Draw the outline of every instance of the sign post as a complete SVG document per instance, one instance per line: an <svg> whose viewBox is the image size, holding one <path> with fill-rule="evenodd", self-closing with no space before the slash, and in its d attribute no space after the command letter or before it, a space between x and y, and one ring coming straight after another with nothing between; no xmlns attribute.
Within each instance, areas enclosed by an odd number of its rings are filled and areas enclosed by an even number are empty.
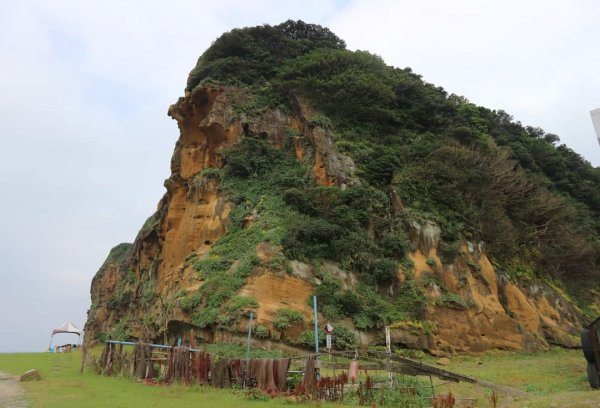
<svg viewBox="0 0 600 408"><path fill-rule="evenodd" d="M329 322L326 322L328 323L324 326L324 330L326 334L326 347L329 353L331 352L332 346L332 333L334 329L333 325Z"/></svg>

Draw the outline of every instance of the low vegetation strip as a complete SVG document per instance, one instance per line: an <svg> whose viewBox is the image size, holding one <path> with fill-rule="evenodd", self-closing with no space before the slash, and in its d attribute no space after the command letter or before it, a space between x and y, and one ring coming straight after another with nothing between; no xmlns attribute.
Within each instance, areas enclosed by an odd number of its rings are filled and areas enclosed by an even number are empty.
<svg viewBox="0 0 600 408"><path fill-rule="evenodd" d="M26 399L32 407L127 407L136 406L159 407L177 407L190 406L202 402L203 406L220 407L290 407L290 403L302 407L315 406L309 402L299 403L289 399L265 399L259 394L247 394L242 391L216 389L211 387L187 386L147 386L122 377L99 376L91 372L79 372L81 353L76 352L61 354L39 353L0 354L0 371L14 375L18 375L32 368L40 370L42 380L23 384ZM437 395L446 395L450 390L459 402L475 401L475 407L492 407L491 399L494 394L498 400L497 406L510 407L594 407L600 399L600 392L590 390L586 377L585 366L580 350L569 350L555 349L548 352L531 354L521 353L492 353L477 357L459 357L450 359L450 369L471 376L525 390L531 395L526 398L516 398L475 387L469 384L445 384L441 382L434 382ZM339 404L322 404L321 406L339 406ZM433 362L432 358L426 357L425 362ZM412 406L395 404L402 407Z"/></svg>
<svg viewBox="0 0 600 408"><path fill-rule="evenodd" d="M100 376L88 371L80 373L81 353L75 352L62 354L36 353L0 354L0 371L17 375L35 367L40 371L43 379L39 381L23 384L26 399L32 408L54 408L83 407L96 408L105 407L118 408L143 406L148 408L173 407L205 406L218 408L231 407L241 408L248 407L290 407L284 400L267 400L260 403L246 399L244 393L217 389L210 387L194 387L174 385L168 386L147 386L122 377Z"/></svg>

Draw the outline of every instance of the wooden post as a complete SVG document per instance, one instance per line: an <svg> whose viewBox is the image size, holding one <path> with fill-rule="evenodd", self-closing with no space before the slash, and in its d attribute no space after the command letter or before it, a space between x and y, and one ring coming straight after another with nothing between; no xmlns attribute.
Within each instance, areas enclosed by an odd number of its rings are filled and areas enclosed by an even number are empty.
<svg viewBox="0 0 600 408"><path fill-rule="evenodd" d="M391 364L391 333L390 328L389 326L385 326L385 332L386 344L388 359L387 363L388 367L388 377L389 387L392 388L393 386L393 379L392 372L390 368Z"/></svg>
<svg viewBox="0 0 600 408"><path fill-rule="evenodd" d="M435 395L435 389L433 383L431 373L429 376L430 382L432 393L432 401L435 400L436 396Z"/></svg>

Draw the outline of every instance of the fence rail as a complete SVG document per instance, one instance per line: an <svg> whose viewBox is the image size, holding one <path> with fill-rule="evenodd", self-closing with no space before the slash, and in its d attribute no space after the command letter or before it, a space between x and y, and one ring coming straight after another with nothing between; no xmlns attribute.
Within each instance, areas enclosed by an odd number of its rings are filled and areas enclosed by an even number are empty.
<svg viewBox="0 0 600 408"><path fill-rule="evenodd" d="M276 359L260 358L225 358L194 347L165 345L149 343L107 340L101 357L95 364L98 373L108 375L123 374L143 380L169 384L175 381L187 384L198 384L225 387L256 388L271 395L292 394L320 400L338 401L343 399L346 391L352 390L367 403L375 398L372 390L377 389L405 393L413 393L415 398L435 398L435 388L450 382L464 382L516 396L527 396L523 391L452 372L408 358L385 352L351 351L345 352L332 351L325 355L310 353L300 356ZM426 376L430 378L430 385L406 387L394 384L392 373L411 376ZM350 371L350 361L360 362L360 369L366 374L359 379L348 377L345 370ZM367 373L381 371L387 374L387 378L372 377ZM322 368L333 372L333 376L319 376ZM420 395L419 388L429 388L431 393L426 396ZM445 382L434 387L432 376ZM123 346L133 346L132 353L124 351ZM336 370L342 370L340 375L336 375ZM319 358L327 355L329 359ZM345 361L339 361L342 356Z"/></svg>

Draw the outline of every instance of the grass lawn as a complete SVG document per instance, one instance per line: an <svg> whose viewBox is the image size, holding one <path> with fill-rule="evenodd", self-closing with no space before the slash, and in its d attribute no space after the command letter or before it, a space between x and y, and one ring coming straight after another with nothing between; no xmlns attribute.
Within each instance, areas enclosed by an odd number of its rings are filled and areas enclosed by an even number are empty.
<svg viewBox="0 0 600 408"><path fill-rule="evenodd" d="M43 381L24 383L27 398L33 407L53 408L78 407L92 408L97 407L125 408L138 407L150 408L159 407L233 407L237 408L266 407L289 407L290 403L282 398L268 401L251 401L245 398L242 392L214 389L209 387L171 386L148 386L125 378L100 376L90 372L79 373L81 355L78 351L71 353L32 353L0 354L0 371L15 374L20 374L32 368L39 369ZM310 406L308 403L298 406Z"/></svg>
<svg viewBox="0 0 600 408"><path fill-rule="evenodd" d="M27 397L33 407L148 407L189 407L193 406L246 408L251 407L303 407L318 406L314 403L299 403L283 398L266 401L255 401L247 399L242 391L213 389L209 387L171 386L148 386L125 378L99 376L90 372L79 373L80 352L62 354L42 353L0 354L0 371L15 374L20 374L32 368L40 370L43 380L38 382L23 383ZM500 384L517 388L531 393L531 397L517 399L499 394L498 407L600 407L600 391L590 390L587 380L585 361L579 350L555 349L545 353L530 354L526 353L491 353L478 357L453 357L448 369ZM442 385L441 381L435 379L437 394L451 392L459 398L476 398L475 407L491 407L491 390L478 388L468 384L452 384ZM320 406L338 407L343 405L339 403ZM426 358L427 363L433 362L433 358ZM464 406L465 401L456 406Z"/></svg>
<svg viewBox="0 0 600 408"><path fill-rule="evenodd" d="M503 352L489 353L479 357L460 357L452 358L449 370L469 375L477 378L512 387L528 392L532 396L524 398L513 398L499 393L497 407L554 407L561 408L572 407L600 407L600 390L592 390L588 382L586 368L586 362L580 350L568 350L556 348L546 352L533 354L520 352L513 353ZM475 406L490 407L491 390L484 389L461 383L442 386L439 390L445 392L452 391L454 395L476 398L477 402ZM432 363L436 360L428 358L427 362Z"/></svg>

